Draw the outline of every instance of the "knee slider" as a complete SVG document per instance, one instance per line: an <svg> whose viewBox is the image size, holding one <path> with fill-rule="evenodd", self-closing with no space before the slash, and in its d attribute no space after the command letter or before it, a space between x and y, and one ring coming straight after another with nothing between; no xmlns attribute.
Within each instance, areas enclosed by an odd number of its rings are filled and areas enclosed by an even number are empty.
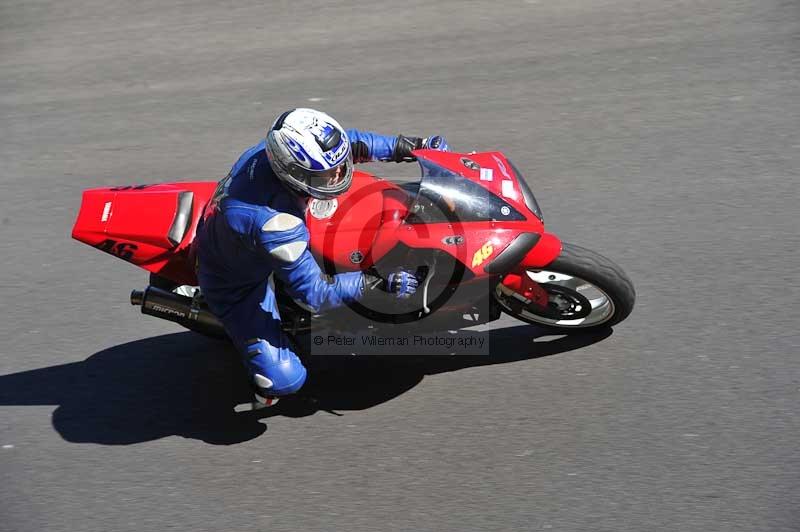
<svg viewBox="0 0 800 532"><path fill-rule="evenodd" d="M298 357L287 349L279 349L271 345L266 340L254 339L249 342L246 347L246 359L245 363L250 374L257 393L263 396L280 396L294 393L302 387L307 377L307 371Z"/></svg>

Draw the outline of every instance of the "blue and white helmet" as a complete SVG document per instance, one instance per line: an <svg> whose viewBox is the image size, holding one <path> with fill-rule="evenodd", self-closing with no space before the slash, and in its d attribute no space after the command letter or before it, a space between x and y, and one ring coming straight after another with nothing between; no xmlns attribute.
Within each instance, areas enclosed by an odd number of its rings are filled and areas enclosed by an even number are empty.
<svg viewBox="0 0 800 532"><path fill-rule="evenodd" d="M271 166L277 177L290 187L300 193L320 199L330 199L346 191L351 186L353 169L353 159L350 143L347 135L338 122L328 115L312 109L298 108L286 112L279 116L268 131L266 139L266 152Z"/></svg>

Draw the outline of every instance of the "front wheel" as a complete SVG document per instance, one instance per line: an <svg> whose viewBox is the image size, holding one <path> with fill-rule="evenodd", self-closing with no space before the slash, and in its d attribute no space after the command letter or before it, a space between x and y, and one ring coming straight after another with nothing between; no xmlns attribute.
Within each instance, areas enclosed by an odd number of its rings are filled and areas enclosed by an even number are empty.
<svg viewBox="0 0 800 532"><path fill-rule="evenodd" d="M534 324L558 333L565 333L610 327L624 320L632 311L635 300L635 291L632 283L623 270L609 259L593 251L568 243L563 243L561 254L543 269L526 269L515 272L527 278L523 280L529 288L524 295L500 282L495 290L494 295L503 311L522 321Z"/></svg>

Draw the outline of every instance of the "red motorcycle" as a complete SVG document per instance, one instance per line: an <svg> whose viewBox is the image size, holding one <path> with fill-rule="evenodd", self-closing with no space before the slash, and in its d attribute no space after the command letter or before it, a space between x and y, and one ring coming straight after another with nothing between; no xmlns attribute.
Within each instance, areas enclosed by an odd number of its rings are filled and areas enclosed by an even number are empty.
<svg viewBox="0 0 800 532"><path fill-rule="evenodd" d="M599 254L566 242L545 231L542 214L532 191L516 167L501 152L461 153L422 150L415 152L423 173L420 182L396 183L356 170L350 190L333 200L310 199L305 218L311 236L310 248L326 273L371 269L387 272L399 267L416 268L422 281L417 294L407 300L380 302L363 301L352 308L374 323L407 323L442 330L490 322L505 314L560 334L612 326L624 320L634 308L634 285L616 264ZM224 336L223 327L206 306L196 285L194 240L196 228L206 205L222 195L223 182L194 182L100 188L85 191L72 237L150 271L150 285L143 291L133 291L130 301L145 313L172 321L204 334ZM284 291L278 281L275 287L284 330L291 335L310 330L312 319L335 322L336 311L329 316L314 316Z"/></svg>

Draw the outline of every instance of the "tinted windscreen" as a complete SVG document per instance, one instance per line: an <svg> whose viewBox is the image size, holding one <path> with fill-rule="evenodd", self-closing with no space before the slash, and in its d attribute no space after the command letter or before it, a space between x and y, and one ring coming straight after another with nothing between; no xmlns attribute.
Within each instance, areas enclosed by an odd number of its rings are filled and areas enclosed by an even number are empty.
<svg viewBox="0 0 800 532"><path fill-rule="evenodd" d="M523 196L526 206L538 217L540 221L543 221L543 217L542 212L529 185L522 174L513 162L509 159L507 159L516 175L518 184Z"/></svg>
<svg viewBox="0 0 800 532"><path fill-rule="evenodd" d="M424 223L485 221L501 220L524 221L525 217L505 201L491 193L476 183L443 167L424 159L418 159L422 169L422 178L418 194L410 209L405 223L417 224Z"/></svg>

